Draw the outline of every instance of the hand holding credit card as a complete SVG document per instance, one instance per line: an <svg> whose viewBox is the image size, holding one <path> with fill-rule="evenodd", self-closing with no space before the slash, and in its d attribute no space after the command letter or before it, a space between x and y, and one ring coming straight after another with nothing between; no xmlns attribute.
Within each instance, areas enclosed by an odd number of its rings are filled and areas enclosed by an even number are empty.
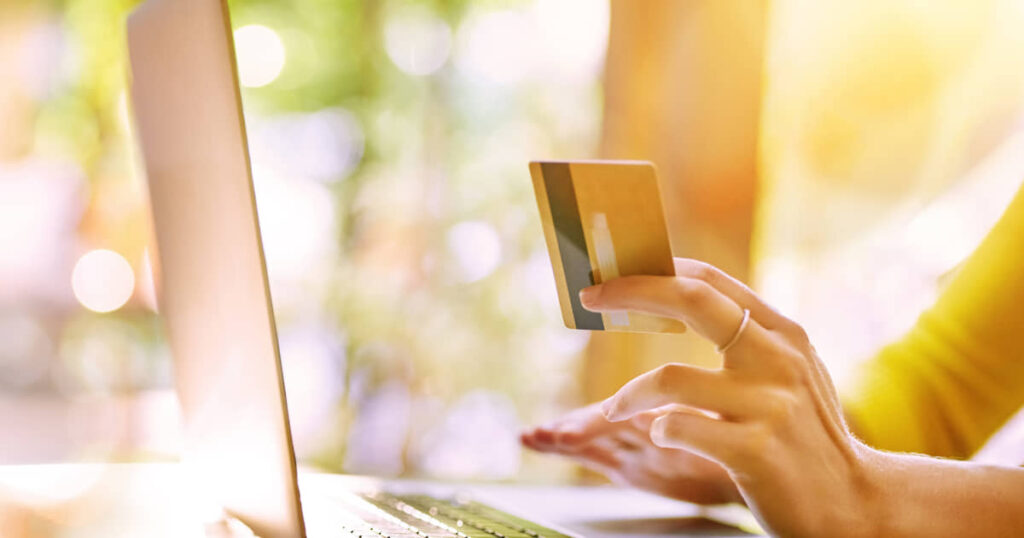
<svg viewBox="0 0 1024 538"><path fill-rule="evenodd" d="M686 326L675 320L624 312L599 313L588 311L581 305L578 294L581 289L619 276L636 275L674 275L674 264L655 171L652 163L637 161L536 161L529 164L547 245L555 276L563 319L567 327L578 329L643 332L683 332Z"/></svg>

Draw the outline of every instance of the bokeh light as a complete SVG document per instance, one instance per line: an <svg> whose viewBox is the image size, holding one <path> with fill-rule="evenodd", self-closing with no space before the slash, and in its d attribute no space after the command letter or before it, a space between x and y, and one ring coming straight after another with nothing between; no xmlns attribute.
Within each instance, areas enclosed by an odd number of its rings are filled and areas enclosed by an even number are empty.
<svg viewBox="0 0 1024 538"><path fill-rule="evenodd" d="M81 169L66 162L50 162L40 159L5 166L0 162L0 231L0 283L0 300L14 301L58 295L65 297L69 290L66 277L71 261L66 259L66 253L74 247L71 235L82 210L85 187Z"/></svg>
<svg viewBox="0 0 1024 538"><path fill-rule="evenodd" d="M455 225L449 231L447 237L447 244L458 265L462 279L467 282L473 282L481 279L492 273L498 266L501 261L501 240L495 228L484 221L466 221Z"/></svg>
<svg viewBox="0 0 1024 538"><path fill-rule="evenodd" d="M603 66L609 30L610 2L595 2L591 0L543 0L534 3L534 17L541 37L546 76L580 84L586 84L600 74Z"/></svg>
<svg viewBox="0 0 1024 538"><path fill-rule="evenodd" d="M312 275L315 268L323 264L324 256L334 251L332 239L335 223L335 205L326 187L320 183L298 177L282 175L271 169L260 167L254 169L254 179L259 218L268 271L273 285L299 281Z"/></svg>
<svg viewBox="0 0 1024 538"><path fill-rule="evenodd" d="M243 104L263 241L297 445L302 462L334 470L379 470L386 473L507 476L519 469L518 421L567 403L555 391L576 382L568 373L579 357L579 347L551 345L563 329L524 162L556 147L575 155L592 156L600 121L599 82L607 6L576 0L527 0L508 3L332 2L310 5L273 0L230 2L239 81L245 90ZM19 231L0 235L0 342L0 403L11 403L0 420L13 441L0 447L3 462L176 457L180 430L174 413L171 362L152 282L159 272L127 87L124 21L132 2L104 11L73 0L63 3L34 3L31 9L0 7L0 80L0 167L0 229ZM478 424L502 444L479 460L463 461L461 442L434 443L462 419ZM546 477L569 474L571 467L544 463Z"/></svg>
<svg viewBox="0 0 1024 538"><path fill-rule="evenodd" d="M344 347L335 334L325 328L304 326L280 334L280 346L289 400L290 426L296 453L301 457L312 456L324 444L323 440L337 434L329 428L324 428L324 423L329 423L344 392L344 374L345 358Z"/></svg>
<svg viewBox="0 0 1024 538"><path fill-rule="evenodd" d="M457 39L458 43L456 61L460 69L473 81L499 86L516 84L526 79L532 72L539 60L536 47L537 28L531 23L527 11L510 9L499 11L490 11L472 14L459 27Z"/></svg>
<svg viewBox="0 0 1024 538"><path fill-rule="evenodd" d="M362 158L364 149L364 135L359 122L350 111L338 106L309 113L293 114L283 114L267 118L259 118L252 122L250 141L253 160L261 166L267 166L283 172L323 182L334 182L345 178L354 170Z"/></svg>
<svg viewBox="0 0 1024 538"><path fill-rule="evenodd" d="M101 313L109 312L119 309L130 299L135 286L135 277L131 266L125 258L116 252L104 249L97 249L89 252L82 256L75 265L72 275L72 288L75 296L81 305L90 310Z"/></svg>
<svg viewBox="0 0 1024 538"><path fill-rule="evenodd" d="M758 213L751 283L775 305L805 324L837 379L883 344L913 322L953 268L977 243L1019 183L1024 164L1024 138L972 178L965 173L1020 126L1024 83L1024 10L985 0L948 7L910 0L876 4L773 2L766 34L762 76L704 83L736 65L729 54L752 47L761 21L739 3L707 2L700 9L580 0L519 0L511 2L289 2L282 0L231 0L240 81L247 89L243 100L259 213L300 458L332 470L381 470L386 473L508 476L520 462L513 435L520 421L548 420L668 354L615 354L614 360L593 361L586 332L565 330L526 165L530 159L647 156L659 163L667 193L696 192L709 215L755 195L731 184L742 175L731 149L759 139ZM149 220L125 85L124 15L132 1L106 11L72 0L0 9L0 228L0 272L0 403L11 400L15 425L0 453L8 461L76 456L131 426L130 439L109 451L145 452L140 436L175 436L174 422L158 412L147 425L110 423L116 405L173 398L170 354L154 307ZM673 239L728 259L746 259L739 241L718 245L718 231L694 223L672 229ZM484 429L502 444L481 458L459 436L459 421ZM528 477L568 476L570 468L526 456L521 471ZM85 393L95 401L76 413L41 414ZM750 95L743 107L705 105L710 96ZM83 245L102 245L117 252L79 257ZM602 79L607 58L627 65ZM748 121L750 130L733 137L728 125ZM705 110L712 121L694 121L689 106ZM714 185L700 185L703 170L716 170Z"/></svg>
<svg viewBox="0 0 1024 538"><path fill-rule="evenodd" d="M422 76L432 74L443 66L447 60L451 49L451 30L445 21L425 10L419 10L412 12L400 13L392 17L387 23L385 29L385 45L388 56L397 67L407 74Z"/></svg>
<svg viewBox="0 0 1024 538"><path fill-rule="evenodd" d="M421 441L420 466L432 475L466 479L473 477L488 479L501 479L511 477L518 471L521 449L517 433L517 421L515 407L507 397L485 391L473 391L462 397L436 427L423 433Z"/></svg>
<svg viewBox="0 0 1024 538"><path fill-rule="evenodd" d="M28 31L22 44L22 53L15 67L19 72L22 84L35 98L45 98L54 91L63 78L70 78L68 60L74 58L67 55L69 45L67 37L55 21L36 25ZM52 69L57 64L61 69Z"/></svg>
<svg viewBox="0 0 1024 538"><path fill-rule="evenodd" d="M83 466L76 469L74 473L62 472L41 473L29 465L5 468L0 484L0 491L18 495L19 499L34 506L52 504L57 504L71 500L81 495L97 484L103 477L105 470L100 466Z"/></svg>
<svg viewBox="0 0 1024 538"><path fill-rule="evenodd" d="M234 31L234 36L240 84L246 87L255 88L265 86L273 82L280 74L284 67L286 58L285 49L281 39L275 31L266 26L253 24L241 27Z"/></svg>
<svg viewBox="0 0 1024 538"><path fill-rule="evenodd" d="M26 314L10 313L0 315L0 342L5 343L0 348L0 386L23 388L31 386L43 379L47 369L47 363L37 358L49 356L52 352L52 342L44 327L40 321Z"/></svg>

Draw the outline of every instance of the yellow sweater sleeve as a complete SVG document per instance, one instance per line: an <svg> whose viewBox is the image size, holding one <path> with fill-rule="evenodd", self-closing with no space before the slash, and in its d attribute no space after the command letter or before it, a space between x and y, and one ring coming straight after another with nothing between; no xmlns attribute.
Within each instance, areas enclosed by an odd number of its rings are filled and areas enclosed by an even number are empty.
<svg viewBox="0 0 1024 538"><path fill-rule="evenodd" d="M902 339L884 348L874 359L865 364L843 404L857 434L870 445L883 449L966 459L1024 404L1024 188L1020 190L995 226L959 270L934 304Z"/></svg>

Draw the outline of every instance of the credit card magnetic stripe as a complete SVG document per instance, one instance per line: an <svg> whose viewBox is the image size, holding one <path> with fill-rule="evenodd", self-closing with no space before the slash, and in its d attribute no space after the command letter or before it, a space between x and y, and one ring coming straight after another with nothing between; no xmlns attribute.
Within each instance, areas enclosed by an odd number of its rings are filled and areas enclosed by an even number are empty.
<svg viewBox="0 0 1024 538"><path fill-rule="evenodd" d="M604 326L601 314L585 310L579 300L579 291L593 284L593 277L575 191L572 181L569 163L541 163L542 175L551 211L559 252L563 267L574 320L578 329L604 330Z"/></svg>

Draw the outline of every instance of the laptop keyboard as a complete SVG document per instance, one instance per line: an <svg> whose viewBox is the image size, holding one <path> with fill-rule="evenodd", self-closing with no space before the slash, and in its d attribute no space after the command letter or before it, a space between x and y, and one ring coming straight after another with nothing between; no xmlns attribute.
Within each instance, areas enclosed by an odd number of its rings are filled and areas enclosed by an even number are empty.
<svg viewBox="0 0 1024 538"><path fill-rule="evenodd" d="M441 499L425 495L397 495L384 492L358 494L363 509L357 511L359 519L348 522L343 530L354 537L373 538L383 537L404 538L433 538L450 537L473 538L569 538L563 534L474 501Z"/></svg>

